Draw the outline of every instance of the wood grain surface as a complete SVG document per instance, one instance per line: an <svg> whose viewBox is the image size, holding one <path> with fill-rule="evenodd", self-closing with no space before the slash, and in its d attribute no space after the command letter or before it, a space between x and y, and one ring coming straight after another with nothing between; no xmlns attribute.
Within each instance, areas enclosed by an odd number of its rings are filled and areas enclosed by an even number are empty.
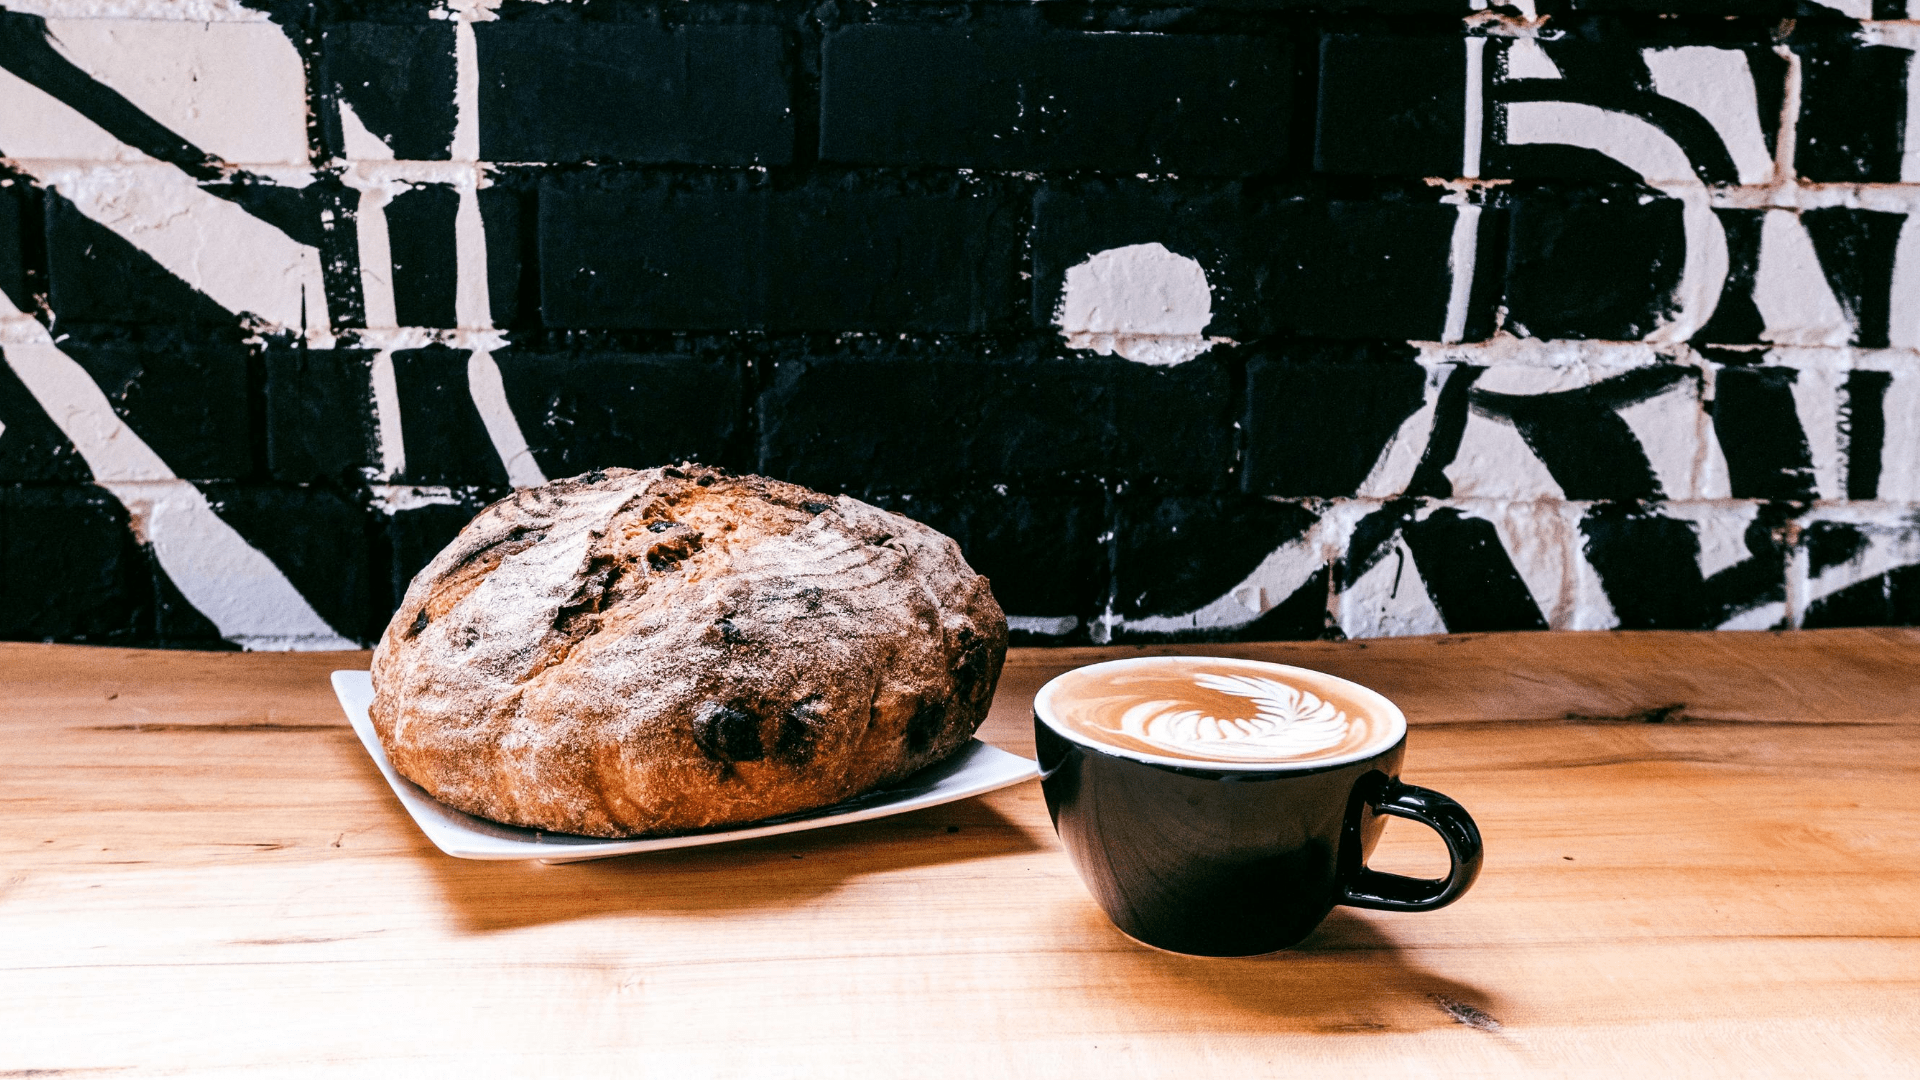
<svg viewBox="0 0 1920 1080"><path fill-rule="evenodd" d="M819 1076L984 1077L1914 1075L1920 1054L1920 631L1837 630L1800 633L1492 635L1362 642L1014 652L983 737L1030 754L1028 704L1041 681L1072 665L1142 651L1214 652L1295 662L1361 680L1400 702L1413 720L1406 779L1453 794L1479 818L1489 854L1478 886L1453 908L1413 916L1339 910L1299 949L1253 960L1195 959L1148 950L1114 931L1083 891L1054 839L1036 783L899 818L737 844L563 867L457 861L436 853L412 825L352 736L326 684L330 669L366 666L366 654L215 654L0 645L0 1075ZM1442 850L1420 827L1394 821L1375 866L1437 873Z"/></svg>

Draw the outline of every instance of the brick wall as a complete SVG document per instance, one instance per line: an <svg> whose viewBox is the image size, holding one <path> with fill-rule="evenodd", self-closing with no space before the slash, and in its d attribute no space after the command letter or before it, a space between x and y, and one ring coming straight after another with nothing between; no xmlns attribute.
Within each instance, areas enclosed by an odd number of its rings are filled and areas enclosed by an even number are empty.
<svg viewBox="0 0 1920 1080"><path fill-rule="evenodd" d="M932 523L958 539L1028 642L1348 636L1527 628L1768 627L1920 622L1920 208L1920 77L1908 78L1920 35L1901 0L1540 0L1489 9L1481 0L1204 0L1183 4L552 0L0 0L0 637L189 645L324 647L373 640L411 576L479 506L512 488L597 467L697 459L857 495Z"/></svg>

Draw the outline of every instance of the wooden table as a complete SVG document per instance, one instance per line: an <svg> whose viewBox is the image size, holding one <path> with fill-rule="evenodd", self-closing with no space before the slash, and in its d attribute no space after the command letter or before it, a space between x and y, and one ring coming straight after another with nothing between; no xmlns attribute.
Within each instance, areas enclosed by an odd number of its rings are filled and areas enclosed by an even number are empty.
<svg viewBox="0 0 1920 1080"><path fill-rule="evenodd" d="M1298 950L1246 961L1186 958L1139 947L1115 932L1085 894L1055 841L1036 784L893 819L737 844L563 867L454 861L418 834L351 734L326 684L330 668L366 665L366 654L248 655L1 645L0 1076L353 1072L399 1075L1090 1077L1597 1075L1914 1075L1920 1060L1920 632L1842 630L1798 633L1513 635L1191 648L1316 666L1377 686L1413 717L1407 779L1452 793L1479 817L1489 854L1478 886L1455 907L1422 916L1338 911ZM1016 650L983 737L1030 754L1029 700L1042 680L1067 667L1137 649ZM1436 873L1444 858L1430 833L1395 822L1376 866Z"/></svg>

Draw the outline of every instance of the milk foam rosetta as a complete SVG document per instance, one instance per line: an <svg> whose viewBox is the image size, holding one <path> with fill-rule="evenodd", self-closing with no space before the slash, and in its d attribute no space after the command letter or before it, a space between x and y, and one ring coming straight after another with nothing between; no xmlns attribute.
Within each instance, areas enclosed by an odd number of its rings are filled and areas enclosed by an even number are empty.
<svg viewBox="0 0 1920 1080"><path fill-rule="evenodd" d="M1100 666L1068 673L1050 687L1049 704L1056 723L1070 732L1121 749L1169 757L1233 763L1313 761L1346 757L1392 743L1401 727L1352 699L1350 684L1316 673L1257 664L1169 658L1159 661Z"/></svg>

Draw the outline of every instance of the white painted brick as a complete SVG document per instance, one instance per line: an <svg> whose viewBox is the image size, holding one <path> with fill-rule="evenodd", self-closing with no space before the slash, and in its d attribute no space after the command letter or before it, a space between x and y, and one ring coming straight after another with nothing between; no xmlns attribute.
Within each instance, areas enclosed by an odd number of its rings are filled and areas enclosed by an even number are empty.
<svg viewBox="0 0 1920 1080"><path fill-rule="evenodd" d="M1678 501L1659 504L1660 515L1689 522L1700 544L1698 563L1703 578L1708 578L1749 558L1751 554L1745 542L1746 532L1758 514L1759 504L1753 501L1729 500L1718 502L1690 502Z"/></svg>
<svg viewBox="0 0 1920 1080"><path fill-rule="evenodd" d="M1666 361L1677 356L1691 356L1684 348L1635 342L1525 338L1503 333L1481 342L1447 344L1416 342L1419 362L1430 368L1450 364L1468 364L1496 369L1527 368L1558 370L1578 368L1615 372ZM1530 385L1585 385L1576 381L1562 384L1543 383ZM1574 376L1591 382L1595 375ZM1507 383L1515 387L1529 384Z"/></svg>
<svg viewBox="0 0 1920 1080"><path fill-rule="evenodd" d="M0 101L6 104L0 111L0 156L18 160L62 161L67 160L137 162L150 161L144 153L122 143L64 103L5 69L0 67Z"/></svg>
<svg viewBox="0 0 1920 1080"><path fill-rule="evenodd" d="M1792 385L1795 408L1811 454L1816 492L1819 498L1833 500L1846 498L1844 463L1841 456L1840 435L1842 388L1846 373L1830 368L1800 370Z"/></svg>
<svg viewBox="0 0 1920 1080"><path fill-rule="evenodd" d="M1908 502L1920 502L1920 364L1893 373L1883 405L1887 433L1882 448L1882 466L1878 494L1883 499Z"/></svg>
<svg viewBox="0 0 1920 1080"><path fill-rule="evenodd" d="M1350 638L1405 636L1444 633L1446 628L1439 612L1433 605L1410 552L1403 541L1395 540L1390 551L1349 587L1336 593L1332 601L1333 615L1342 632Z"/></svg>
<svg viewBox="0 0 1920 1080"><path fill-rule="evenodd" d="M238 165L304 165L307 161L307 90L300 56L278 26L264 22L185 22L176 20L59 18L48 20L49 37L55 47L89 75L118 92L154 120L221 160ZM43 156L87 158L94 147L83 138L69 152Z"/></svg>
<svg viewBox="0 0 1920 1080"><path fill-rule="evenodd" d="M48 18L65 18L167 20L194 23L268 22L268 12L249 7L237 0L7 0L6 7L9 11Z"/></svg>
<svg viewBox="0 0 1920 1080"><path fill-rule="evenodd" d="M1584 556L1584 540L1578 524L1590 504L1562 502L1508 502L1492 505L1466 505L1467 512L1492 522L1508 555L1551 629L1607 630L1618 623L1598 576Z"/></svg>
<svg viewBox="0 0 1920 1080"><path fill-rule="evenodd" d="M1512 423L1470 409L1458 454L1444 472L1452 484L1454 497L1461 498L1563 499L1564 493Z"/></svg>
<svg viewBox="0 0 1920 1080"><path fill-rule="evenodd" d="M1731 154L1742 184L1764 184L1772 179L1774 161L1766 145L1757 108L1756 89L1745 53L1736 50L1697 46L1643 50L1642 56L1652 76L1655 92L1692 108L1708 120Z"/></svg>
<svg viewBox="0 0 1920 1080"><path fill-rule="evenodd" d="M1702 397L1704 379L1685 379L1653 397L1617 410L1646 454L1663 494L1669 499L1725 499L1732 495L1726 463Z"/></svg>
<svg viewBox="0 0 1920 1080"><path fill-rule="evenodd" d="M1753 298L1765 323L1762 339L1780 344L1843 345L1849 340L1853 327L1832 292L1821 269L1813 244L1797 213L1779 210L1765 213Z"/></svg>

